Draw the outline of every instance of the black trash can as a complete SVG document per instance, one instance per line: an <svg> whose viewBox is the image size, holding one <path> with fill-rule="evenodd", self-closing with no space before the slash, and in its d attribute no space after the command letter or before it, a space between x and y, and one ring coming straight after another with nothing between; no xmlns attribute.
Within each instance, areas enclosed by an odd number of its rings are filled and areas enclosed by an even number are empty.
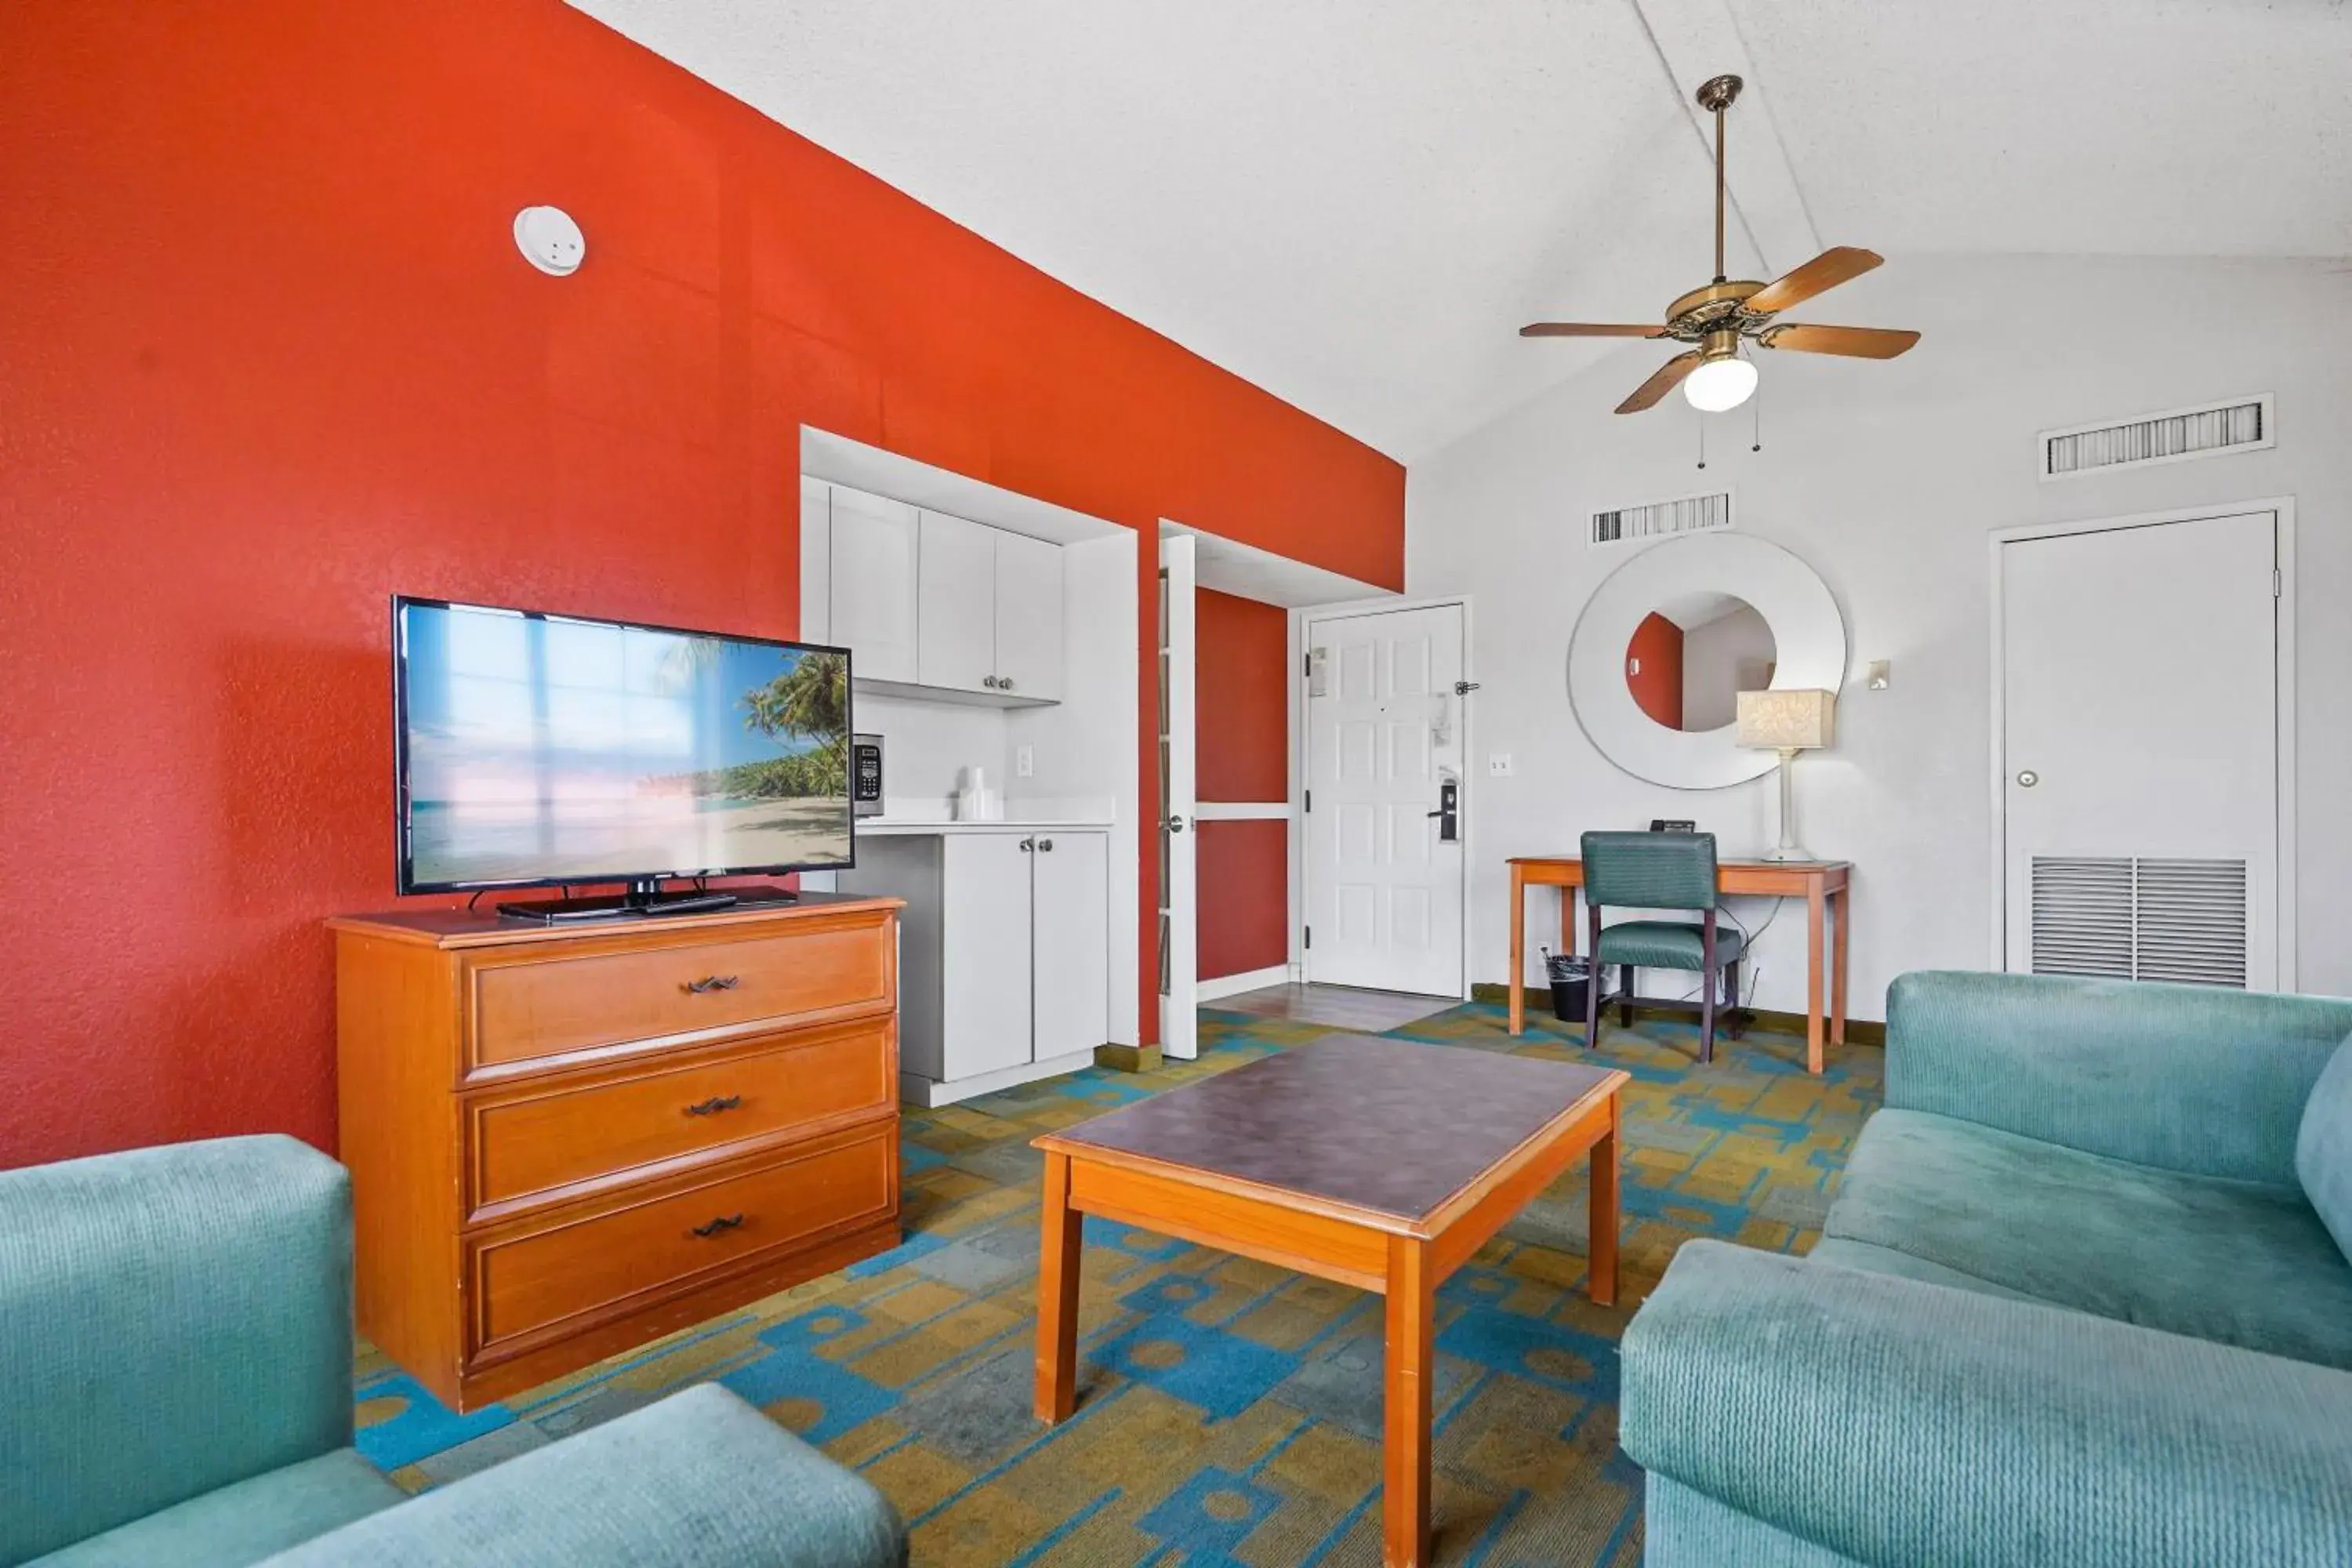
<svg viewBox="0 0 2352 1568"><path fill-rule="evenodd" d="M1555 1016L1562 1022L1581 1025L1586 1019L1589 986L1591 983L1591 965L1588 958L1572 955L1557 955L1547 952L1544 959L1552 994Z"/></svg>

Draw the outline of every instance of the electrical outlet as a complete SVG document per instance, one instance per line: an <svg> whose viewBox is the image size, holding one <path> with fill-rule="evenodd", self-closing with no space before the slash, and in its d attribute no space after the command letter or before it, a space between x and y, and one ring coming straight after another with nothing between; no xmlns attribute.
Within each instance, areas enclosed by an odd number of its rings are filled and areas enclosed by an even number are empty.
<svg viewBox="0 0 2352 1568"><path fill-rule="evenodd" d="M1016 749L1015 766L1016 776L1025 778L1033 776L1034 764L1034 745L1023 744Z"/></svg>
<svg viewBox="0 0 2352 1568"><path fill-rule="evenodd" d="M1512 754L1505 752L1490 753L1488 760L1489 776L1511 776L1515 771Z"/></svg>
<svg viewBox="0 0 2352 1568"><path fill-rule="evenodd" d="M1881 659L1869 662L1867 672L1867 689L1881 690L1889 689L1891 682L1891 660Z"/></svg>

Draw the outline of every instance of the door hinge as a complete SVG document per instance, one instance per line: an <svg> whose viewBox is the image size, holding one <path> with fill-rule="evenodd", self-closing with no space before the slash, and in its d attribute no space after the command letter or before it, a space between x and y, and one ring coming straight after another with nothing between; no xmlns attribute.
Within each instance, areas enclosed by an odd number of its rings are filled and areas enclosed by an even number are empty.
<svg viewBox="0 0 2352 1568"><path fill-rule="evenodd" d="M1465 696L1480 689L1481 683L1465 680L1457 680L1454 685L1454 691L1458 696Z"/></svg>
<svg viewBox="0 0 2352 1568"><path fill-rule="evenodd" d="M1311 814L1312 806L1312 799L1311 789L1304 791L1304 812Z"/></svg>
<svg viewBox="0 0 2352 1568"><path fill-rule="evenodd" d="M1311 950L1312 941L1311 926L1303 927L1303 949Z"/></svg>
<svg viewBox="0 0 2352 1568"><path fill-rule="evenodd" d="M1312 670L1312 655L1310 651L1302 653L1302 678L1311 678Z"/></svg>

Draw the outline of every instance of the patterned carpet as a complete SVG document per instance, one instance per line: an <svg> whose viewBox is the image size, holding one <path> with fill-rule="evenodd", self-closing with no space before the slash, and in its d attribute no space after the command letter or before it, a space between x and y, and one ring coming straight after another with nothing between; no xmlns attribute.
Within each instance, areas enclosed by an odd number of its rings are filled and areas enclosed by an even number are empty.
<svg viewBox="0 0 2352 1568"><path fill-rule="evenodd" d="M1051 1431L1030 1417L1038 1133L1329 1032L1329 1027L1203 1010L1201 1059L1145 1076L1091 1070L904 1119L906 1244L888 1253L491 1409L457 1417L373 1351L359 1364L360 1449L412 1490L446 1481L704 1380L720 1381L874 1482L911 1523L914 1563L958 1568L1368 1564L1378 1563L1381 1309L1378 1297L1096 1219L1086 1224L1077 1416ZM1486 1568L1639 1562L1641 1473L1616 1447L1616 1340L1682 1240L1706 1236L1797 1252L1810 1247L1853 1140L1880 1094L1881 1051L1839 1048L1822 1080L1801 1071L1802 1042L1767 1034L1719 1045L1717 1063L1698 1068L1690 1027L1656 1022L1604 1032L1601 1058L1633 1073L1625 1108L1623 1304L1603 1310L1585 1300L1582 1169L1540 1198L1441 1289L1433 1510L1439 1561ZM1472 1003L1390 1032L1445 1046L1588 1059L1544 1015L1515 1043L1497 1006Z"/></svg>

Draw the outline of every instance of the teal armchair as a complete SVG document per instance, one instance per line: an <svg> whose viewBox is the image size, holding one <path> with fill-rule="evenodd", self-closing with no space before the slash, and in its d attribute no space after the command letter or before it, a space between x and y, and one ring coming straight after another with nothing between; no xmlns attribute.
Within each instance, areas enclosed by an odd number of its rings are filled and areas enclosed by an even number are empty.
<svg viewBox="0 0 2352 1568"><path fill-rule="evenodd" d="M376 1565L634 1565L883 1568L904 1562L904 1530L880 1495L719 1387L698 1388L410 1501L352 1450L350 1206L342 1167L290 1138L252 1137L166 1147L0 1173L0 1565L82 1568Z"/></svg>
<svg viewBox="0 0 2352 1568"><path fill-rule="evenodd" d="M1623 1340L1622 1443L1646 1468L1647 1562L1883 1567L2065 1563L2082 1568L2184 1568L2352 1563L2352 1002L2180 987L1987 974L1919 973L1901 977L1890 994L1885 1106L1863 1131L1815 1249L1801 1259L1702 1241L1684 1247Z"/></svg>

